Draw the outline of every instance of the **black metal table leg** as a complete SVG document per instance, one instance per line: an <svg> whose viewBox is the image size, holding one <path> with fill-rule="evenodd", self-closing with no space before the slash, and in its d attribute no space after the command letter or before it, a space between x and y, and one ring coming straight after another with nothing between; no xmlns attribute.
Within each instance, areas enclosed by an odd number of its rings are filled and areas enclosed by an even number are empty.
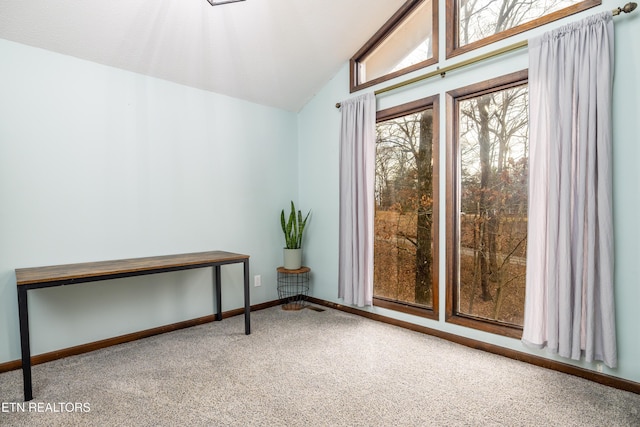
<svg viewBox="0 0 640 427"><path fill-rule="evenodd" d="M250 318L250 297L249 274L249 261L247 258L244 262L244 300L245 306L244 304L245 327L245 334L248 335L251 333Z"/></svg>
<svg viewBox="0 0 640 427"><path fill-rule="evenodd" d="M215 279L214 277L215 282L214 287L215 287L216 305L216 311L215 318L218 322L222 320L222 313L221 290L221 265L214 265Z"/></svg>
<svg viewBox="0 0 640 427"><path fill-rule="evenodd" d="M23 376L24 400L29 401L33 399L32 390L31 365L29 330L28 312L27 291L26 287L18 287L18 294L19 320L21 347L22 366Z"/></svg>

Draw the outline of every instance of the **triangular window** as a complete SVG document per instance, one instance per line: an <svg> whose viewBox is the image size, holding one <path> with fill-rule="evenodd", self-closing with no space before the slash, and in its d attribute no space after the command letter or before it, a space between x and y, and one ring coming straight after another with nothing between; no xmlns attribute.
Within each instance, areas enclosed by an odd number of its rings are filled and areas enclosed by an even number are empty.
<svg viewBox="0 0 640 427"><path fill-rule="evenodd" d="M437 63L438 36L437 25L437 1L429 0L409 0L385 24L354 56L351 60L351 92L358 90L432 64Z"/></svg>

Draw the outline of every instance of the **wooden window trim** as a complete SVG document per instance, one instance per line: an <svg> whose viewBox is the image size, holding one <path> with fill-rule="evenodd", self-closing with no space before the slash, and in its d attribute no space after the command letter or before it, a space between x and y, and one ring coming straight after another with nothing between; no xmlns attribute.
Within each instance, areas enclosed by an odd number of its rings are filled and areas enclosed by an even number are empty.
<svg viewBox="0 0 640 427"><path fill-rule="evenodd" d="M415 113L431 107L433 116L433 130L434 140L432 149L433 165L432 183L433 187L432 224L433 245L432 292L432 307L430 308L399 302L392 301L374 296L374 306L378 306L401 312L435 320L439 320L439 238L440 234L439 230L440 192L440 145L438 141L440 133L439 108L439 94L428 97L383 110L378 111L376 115L376 123Z"/></svg>
<svg viewBox="0 0 640 427"><path fill-rule="evenodd" d="M551 13L539 18L471 43L464 46L459 46L459 35L458 28L459 24L458 7L458 0L447 0L446 5L446 58L448 59L507 38L560 19L602 4L602 0L585 0L579 3Z"/></svg>
<svg viewBox="0 0 640 427"><path fill-rule="evenodd" d="M373 299L374 306L384 308L395 311L420 317L422 317L434 320L438 320L438 312L431 308L396 301L385 298L375 297Z"/></svg>
<svg viewBox="0 0 640 427"><path fill-rule="evenodd" d="M365 44L350 60L350 93L366 88L428 66L438 62L438 35L439 31L438 26L438 0L432 0L432 48L433 56L429 59L397 71L385 75L369 81L359 84L358 65L360 61L385 40L418 6L422 4L425 0L408 0Z"/></svg>
<svg viewBox="0 0 640 427"><path fill-rule="evenodd" d="M436 127L440 125L435 120L438 113L436 107L439 103L439 95L435 95L386 109L377 111L376 116L376 123L393 119L418 112L432 107L434 111L434 135Z"/></svg>
<svg viewBox="0 0 640 427"><path fill-rule="evenodd" d="M463 100L527 83L528 79L528 70L523 70L447 92L446 97L447 126L446 149L446 228L447 232L446 241L446 294L445 321L451 323L491 333L519 339L522 335L522 327L462 314L457 312L458 301L459 259L459 248L460 234L458 216L460 202L459 197L459 180L460 174L458 126L458 103Z"/></svg>

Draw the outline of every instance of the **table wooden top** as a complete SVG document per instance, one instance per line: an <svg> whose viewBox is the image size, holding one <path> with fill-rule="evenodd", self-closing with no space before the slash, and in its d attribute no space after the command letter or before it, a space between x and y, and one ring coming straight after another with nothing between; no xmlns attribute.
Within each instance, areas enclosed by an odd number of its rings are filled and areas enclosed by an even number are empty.
<svg viewBox="0 0 640 427"><path fill-rule="evenodd" d="M292 269L294 270L287 269L282 266L277 268L277 272L281 273L294 274L299 274L306 273L310 272L310 268L305 266L302 266L298 269Z"/></svg>
<svg viewBox="0 0 640 427"><path fill-rule="evenodd" d="M250 256L241 254L222 251L205 252L159 256L139 258L60 265L28 268L21 268L15 269L17 285L28 285L67 280L97 278L108 276L140 273L166 269L181 269L196 268L200 265L204 266L245 261Z"/></svg>

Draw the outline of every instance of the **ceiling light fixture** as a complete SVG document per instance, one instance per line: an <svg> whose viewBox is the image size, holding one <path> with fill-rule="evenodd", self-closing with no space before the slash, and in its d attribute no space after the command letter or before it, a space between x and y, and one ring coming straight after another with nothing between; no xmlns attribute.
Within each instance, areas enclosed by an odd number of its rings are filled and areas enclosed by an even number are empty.
<svg viewBox="0 0 640 427"><path fill-rule="evenodd" d="M246 1L244 0L225 0L219 1L211 0L207 0L211 5L212 6L222 5L225 4L238 2L242 1Z"/></svg>

